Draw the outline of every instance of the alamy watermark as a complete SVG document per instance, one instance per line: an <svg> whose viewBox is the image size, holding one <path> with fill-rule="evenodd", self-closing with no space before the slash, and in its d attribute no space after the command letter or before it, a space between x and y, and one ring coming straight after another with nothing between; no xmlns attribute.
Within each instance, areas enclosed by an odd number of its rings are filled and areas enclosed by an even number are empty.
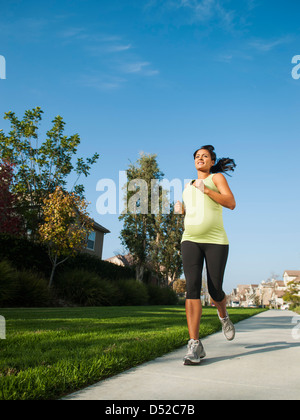
<svg viewBox="0 0 300 420"><path fill-rule="evenodd" d="M292 72L292 76L294 80L299 80L300 78L300 55L295 55L292 59L292 64L297 64L293 67Z"/></svg>
<svg viewBox="0 0 300 420"><path fill-rule="evenodd" d="M294 328L292 330L292 336L294 340L300 340L300 315L299 315L292 317L292 324L296 324Z"/></svg>
<svg viewBox="0 0 300 420"><path fill-rule="evenodd" d="M1 339L5 340L6 338L6 321L4 317L2 316L0 316L0 341Z"/></svg>
<svg viewBox="0 0 300 420"><path fill-rule="evenodd" d="M171 210L171 202L176 203L178 201L182 202L182 194L186 184L190 183L192 179L186 179L183 181L177 178L171 180L165 179L160 180L156 179L152 179L148 182L143 179L135 179L128 181L126 171L119 171L119 179L118 185L113 179L99 179L95 190L102 193L98 198L96 203L96 207L98 214L103 215L109 214L113 215L132 214L150 214L154 215L163 214L170 214ZM190 225L198 225L202 219L204 215L204 204L203 193L197 188L192 188L187 192L190 205L188 215Z"/></svg>
<svg viewBox="0 0 300 420"><path fill-rule="evenodd" d="M6 79L6 60L4 56L0 55L0 79Z"/></svg>

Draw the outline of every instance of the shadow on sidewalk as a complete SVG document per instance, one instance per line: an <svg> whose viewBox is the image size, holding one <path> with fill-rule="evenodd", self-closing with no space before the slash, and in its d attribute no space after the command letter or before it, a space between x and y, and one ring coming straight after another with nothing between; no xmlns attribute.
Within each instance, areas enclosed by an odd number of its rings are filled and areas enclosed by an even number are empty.
<svg viewBox="0 0 300 420"><path fill-rule="evenodd" d="M227 360L232 360L237 358L241 358L252 355L262 353L266 353L275 351L284 350L297 347L300 349L300 343L291 343L279 341L280 342L275 342L269 343L246 346L243 348L248 349L255 349L250 351L237 354L233 354L232 356L228 356L228 355L221 357L206 358L201 361L201 365L209 365L213 363L221 362Z"/></svg>

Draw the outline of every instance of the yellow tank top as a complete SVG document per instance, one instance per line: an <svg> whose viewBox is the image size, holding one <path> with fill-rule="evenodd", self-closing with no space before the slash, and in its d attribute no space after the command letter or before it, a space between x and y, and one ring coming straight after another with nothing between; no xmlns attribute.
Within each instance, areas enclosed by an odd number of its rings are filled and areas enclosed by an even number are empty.
<svg viewBox="0 0 300 420"><path fill-rule="evenodd" d="M184 225L185 229L183 234L182 241L190 241L200 243L207 243L228 245L229 243L223 224L223 207L191 184L195 181L192 181L185 189L183 193L183 200L186 213L184 221ZM217 192L219 192L213 181L213 173L209 177L203 180L205 185L209 188Z"/></svg>

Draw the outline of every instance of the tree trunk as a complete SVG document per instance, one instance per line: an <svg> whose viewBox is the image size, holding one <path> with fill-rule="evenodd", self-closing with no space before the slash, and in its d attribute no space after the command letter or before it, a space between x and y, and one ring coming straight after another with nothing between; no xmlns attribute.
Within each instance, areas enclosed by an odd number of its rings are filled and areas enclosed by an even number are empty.
<svg viewBox="0 0 300 420"><path fill-rule="evenodd" d="M55 255L54 259L50 258L52 262L52 269L50 279L48 286L49 289L51 289L54 277L55 271L58 265L59 265L65 262L69 257L66 258L59 262L57 262L58 257Z"/></svg>
<svg viewBox="0 0 300 420"><path fill-rule="evenodd" d="M140 264L139 263L136 267L136 278L137 282L143 283L141 282L143 282L144 266Z"/></svg>
<svg viewBox="0 0 300 420"><path fill-rule="evenodd" d="M52 263L52 269L50 279L48 286L49 289L51 289L51 288L53 281L55 270L57 266L57 254L54 258L53 262Z"/></svg>

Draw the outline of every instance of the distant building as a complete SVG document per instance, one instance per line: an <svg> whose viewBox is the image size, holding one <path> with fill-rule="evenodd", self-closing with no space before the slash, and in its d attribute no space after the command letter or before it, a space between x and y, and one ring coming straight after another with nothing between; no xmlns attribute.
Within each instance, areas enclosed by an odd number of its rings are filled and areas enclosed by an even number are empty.
<svg viewBox="0 0 300 420"><path fill-rule="evenodd" d="M106 261L115 264L119 266L130 267L132 267L134 264L133 258L131 254L123 255L119 254L117 255L109 258L104 261Z"/></svg>
<svg viewBox="0 0 300 420"><path fill-rule="evenodd" d="M285 284L286 287L288 283L292 281L296 281L295 282L300 284L300 270L286 270L283 275L283 280Z"/></svg>
<svg viewBox="0 0 300 420"><path fill-rule="evenodd" d="M133 256L129 253L130 254L123 255L119 254L115 256L109 258L105 260L105 261L121 266L134 268L135 264ZM145 271L144 278L144 282L146 279L146 281L155 285L163 284L162 283L162 278L157 275L155 271L155 269L151 263L152 262L147 262L145 265L146 270ZM165 274L164 273L164 267L160 265L161 275ZM169 276L168 279L168 283L169 285L172 280Z"/></svg>
<svg viewBox="0 0 300 420"><path fill-rule="evenodd" d="M283 297L286 292L289 282L293 281L299 284L299 292L300 290L300 270L286 270L283 275L283 280L273 279L269 281L264 281L259 285L255 284L245 285L238 285L236 289L234 289L228 297L228 304L236 306L238 304L242 307L247 307L257 305L269 307L280 308L285 304Z"/></svg>

